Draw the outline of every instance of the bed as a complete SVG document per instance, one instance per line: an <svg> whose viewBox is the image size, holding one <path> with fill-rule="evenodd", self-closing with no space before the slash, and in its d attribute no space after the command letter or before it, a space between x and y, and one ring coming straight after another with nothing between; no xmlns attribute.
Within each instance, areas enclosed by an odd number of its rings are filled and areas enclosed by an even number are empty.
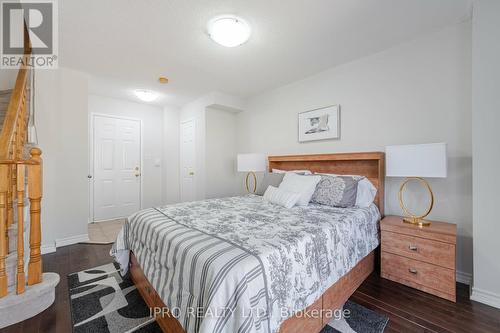
<svg viewBox="0 0 500 333"><path fill-rule="evenodd" d="M379 245L378 222L383 213L384 153L364 153L280 156L269 156L269 168L288 170L305 169L322 173L353 174L366 176L378 190L374 204L366 208L337 208L320 205L312 205L288 209L262 201L261 197L253 195L185 203L143 210L130 217L112 249L124 268L129 267L132 279L148 305L157 309L157 321L163 330L170 333L213 332L273 332L288 333L309 331L318 333L330 319L334 309L338 309L374 269L374 250Z"/></svg>

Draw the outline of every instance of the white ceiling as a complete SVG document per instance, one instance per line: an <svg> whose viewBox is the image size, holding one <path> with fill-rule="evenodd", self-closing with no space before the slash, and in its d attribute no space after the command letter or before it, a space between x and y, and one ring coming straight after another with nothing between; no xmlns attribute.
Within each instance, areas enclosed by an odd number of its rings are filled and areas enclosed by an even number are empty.
<svg viewBox="0 0 500 333"><path fill-rule="evenodd" d="M248 97L310 75L331 67L374 53L423 34L469 18L471 10L471 0L237 0L59 0L60 40L60 65L84 71L92 75L90 92L133 99L131 91L136 88L148 88L163 93L157 104L181 105L211 91L219 91L241 97ZM240 47L226 48L215 43L206 36L206 22L214 16L228 13L239 15L250 23L253 33L249 41ZM159 85L156 80L160 74L168 76L171 82L167 85Z"/></svg>

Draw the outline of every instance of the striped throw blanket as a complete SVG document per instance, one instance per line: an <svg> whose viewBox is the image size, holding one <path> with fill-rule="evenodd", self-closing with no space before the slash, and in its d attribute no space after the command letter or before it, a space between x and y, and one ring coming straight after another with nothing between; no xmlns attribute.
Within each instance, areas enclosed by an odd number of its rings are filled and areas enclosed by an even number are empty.
<svg viewBox="0 0 500 333"><path fill-rule="evenodd" d="M177 318L187 333L198 332L204 333L277 332L282 322L295 313L314 303L327 289L350 270L363 258L378 246L378 227L379 213L376 206L360 209L346 209L315 205L288 209L264 202L260 196L249 195L245 196L177 204L143 210L131 216L120 233L111 251L125 272L127 268L129 251L133 251L146 276L167 306Z"/></svg>

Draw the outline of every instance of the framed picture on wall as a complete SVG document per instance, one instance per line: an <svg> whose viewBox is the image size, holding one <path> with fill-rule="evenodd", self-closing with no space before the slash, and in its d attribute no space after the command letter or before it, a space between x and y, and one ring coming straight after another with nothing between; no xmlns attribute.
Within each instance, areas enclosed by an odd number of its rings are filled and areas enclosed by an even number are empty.
<svg viewBox="0 0 500 333"><path fill-rule="evenodd" d="M340 105L333 105L304 112L298 114L298 142L304 142L331 139L340 139Z"/></svg>

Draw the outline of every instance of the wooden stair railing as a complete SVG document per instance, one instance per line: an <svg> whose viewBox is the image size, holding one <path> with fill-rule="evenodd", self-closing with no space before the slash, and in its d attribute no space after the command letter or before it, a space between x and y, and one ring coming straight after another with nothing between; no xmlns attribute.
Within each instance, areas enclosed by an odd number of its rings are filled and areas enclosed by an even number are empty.
<svg viewBox="0 0 500 333"><path fill-rule="evenodd" d="M29 198L30 209L29 220L30 224L29 241L30 255L29 259L27 284L32 285L42 282L41 239L41 209L42 187L42 165L41 152L40 148L32 147L29 151L29 156L25 156L28 142L28 117L27 100L29 96L29 69L22 66L19 70L0 134L0 298L8 295L8 285L6 267L6 258L9 254L9 247L8 230L14 222L14 216L16 215L17 225L16 252L16 286L15 290L17 294L24 293L26 284L24 254L24 225L25 195ZM25 57L29 57L31 53L29 38L25 30Z"/></svg>

